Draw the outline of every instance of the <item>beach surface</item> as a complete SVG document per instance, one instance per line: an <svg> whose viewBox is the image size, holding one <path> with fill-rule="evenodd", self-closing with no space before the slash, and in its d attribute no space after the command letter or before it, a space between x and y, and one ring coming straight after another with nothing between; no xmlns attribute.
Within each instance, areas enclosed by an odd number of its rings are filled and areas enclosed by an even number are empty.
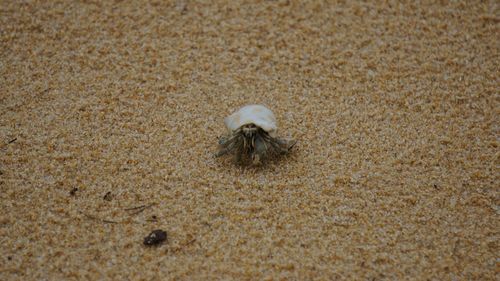
<svg viewBox="0 0 500 281"><path fill-rule="evenodd" d="M210 4L200 1L0 1L0 280L499 280L500 194L499 2L495 1L367 1L216 1ZM231 157L215 158L218 138L227 132L222 119L246 104L262 104L272 109L278 121L279 136L299 140L291 153L257 168L236 166ZM156 228L167 232L168 240L158 246L146 247L142 240Z"/></svg>

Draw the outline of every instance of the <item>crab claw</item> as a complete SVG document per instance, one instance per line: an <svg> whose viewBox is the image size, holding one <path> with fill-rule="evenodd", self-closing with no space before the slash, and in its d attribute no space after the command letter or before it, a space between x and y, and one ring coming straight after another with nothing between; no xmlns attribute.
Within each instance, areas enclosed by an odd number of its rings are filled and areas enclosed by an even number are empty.
<svg viewBox="0 0 500 281"><path fill-rule="evenodd" d="M254 150L252 156L253 164L259 164L261 160L264 156L266 153L268 148L264 140L259 136L257 137L256 137L254 145L255 145Z"/></svg>

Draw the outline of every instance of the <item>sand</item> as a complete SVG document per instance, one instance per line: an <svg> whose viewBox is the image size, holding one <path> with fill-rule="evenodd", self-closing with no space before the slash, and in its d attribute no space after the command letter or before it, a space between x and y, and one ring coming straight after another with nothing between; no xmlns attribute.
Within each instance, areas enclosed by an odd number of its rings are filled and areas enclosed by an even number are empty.
<svg viewBox="0 0 500 281"><path fill-rule="evenodd" d="M0 280L498 280L500 274L499 249L500 214L499 89L500 12L497 1L358 2L234 1L211 3L192 1L2 1L0 10ZM231 158L214 159L218 137L225 133L223 118L241 106L258 102L272 108L279 122L279 135L299 140L291 154L261 167L247 168L234 165ZM156 247L144 247L143 238L156 228L168 232L168 241Z"/></svg>

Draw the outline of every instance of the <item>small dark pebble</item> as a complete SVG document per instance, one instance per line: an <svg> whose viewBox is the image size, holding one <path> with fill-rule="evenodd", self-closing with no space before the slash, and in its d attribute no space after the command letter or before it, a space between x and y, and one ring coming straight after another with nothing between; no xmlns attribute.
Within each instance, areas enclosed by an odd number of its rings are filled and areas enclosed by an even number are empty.
<svg viewBox="0 0 500 281"><path fill-rule="evenodd" d="M104 195L103 199L107 201L111 201L112 199L112 195L110 191L109 191Z"/></svg>
<svg viewBox="0 0 500 281"><path fill-rule="evenodd" d="M159 245L167 239L167 233L164 231L159 229L151 232L148 236L144 238L144 240L143 244L147 246Z"/></svg>
<svg viewBox="0 0 500 281"><path fill-rule="evenodd" d="M157 220L157 216L155 215L154 214L151 218L154 220Z"/></svg>
<svg viewBox="0 0 500 281"><path fill-rule="evenodd" d="M70 195L73 196L75 195L78 190L78 188L74 187L76 188L74 188L70 191Z"/></svg>
<svg viewBox="0 0 500 281"><path fill-rule="evenodd" d="M10 261L13 259L11 258L13 257L9 256L6 258Z"/></svg>

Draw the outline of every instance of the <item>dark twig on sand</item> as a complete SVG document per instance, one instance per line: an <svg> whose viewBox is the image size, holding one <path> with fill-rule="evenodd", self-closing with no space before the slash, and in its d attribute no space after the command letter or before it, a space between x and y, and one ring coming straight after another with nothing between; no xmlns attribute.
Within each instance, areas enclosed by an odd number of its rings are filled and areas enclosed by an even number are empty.
<svg viewBox="0 0 500 281"><path fill-rule="evenodd" d="M141 209L147 206L145 205L139 205L141 206L126 208L123 210L128 211L139 209Z"/></svg>
<svg viewBox="0 0 500 281"><path fill-rule="evenodd" d="M130 216L138 214L151 207L156 204L154 203L151 204L147 205L143 205L135 207L127 208L123 210L128 211L133 211L129 213Z"/></svg>
<svg viewBox="0 0 500 281"><path fill-rule="evenodd" d="M107 201L111 201L112 199L112 194L109 190L104 196L103 199Z"/></svg>
<svg viewBox="0 0 500 281"><path fill-rule="evenodd" d="M105 223L110 223L115 224L119 223L119 222L103 219L101 219L97 217L81 212L79 212L89 219L94 220L95 220Z"/></svg>

